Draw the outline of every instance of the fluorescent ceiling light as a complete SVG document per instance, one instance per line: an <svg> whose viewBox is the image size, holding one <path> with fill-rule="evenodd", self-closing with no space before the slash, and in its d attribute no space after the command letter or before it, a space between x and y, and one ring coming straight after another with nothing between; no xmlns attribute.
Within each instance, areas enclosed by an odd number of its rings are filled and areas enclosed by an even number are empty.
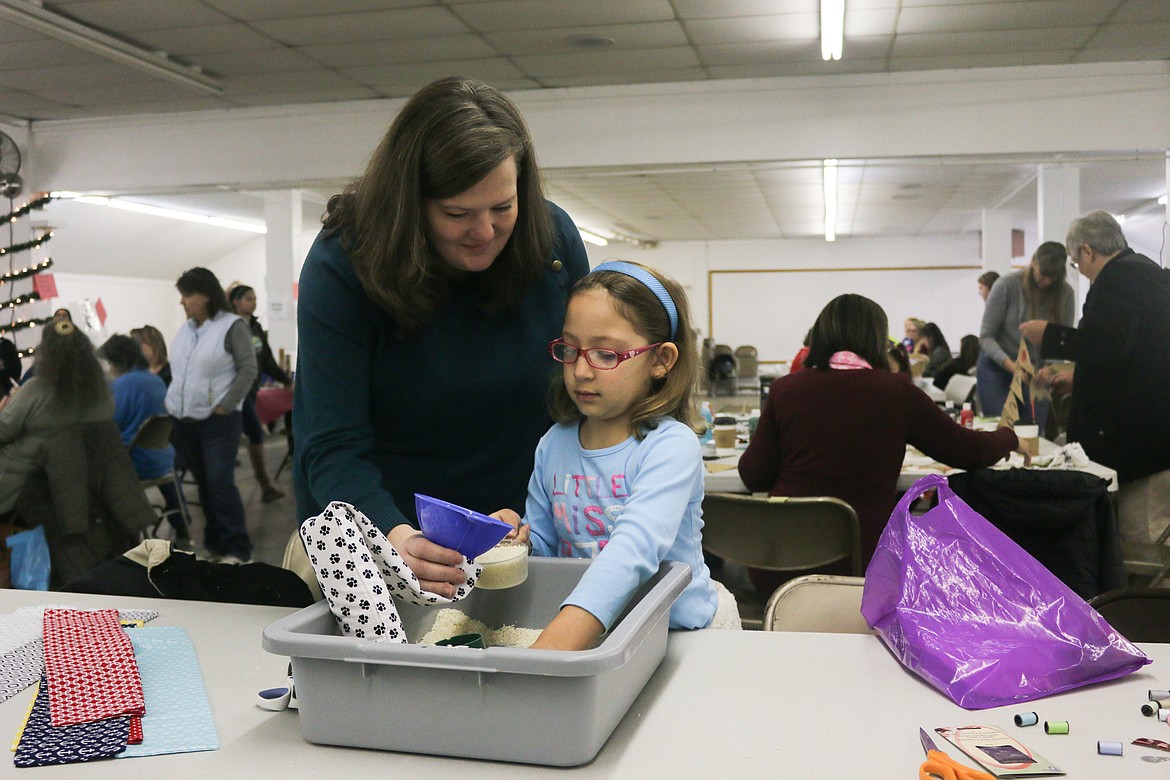
<svg viewBox="0 0 1170 780"><path fill-rule="evenodd" d="M822 60L841 60L843 44L843 33L845 6L845 0L820 0L821 42Z"/></svg>
<svg viewBox="0 0 1170 780"><path fill-rule="evenodd" d="M598 246L607 246L609 242L606 238L585 229L578 228L580 234L583 240Z"/></svg>
<svg viewBox="0 0 1170 780"><path fill-rule="evenodd" d="M825 210L824 227L824 236L826 241L832 242L836 239L835 225L837 217L837 169L838 161L834 159L825 159L823 163L823 177Z"/></svg>
<svg viewBox="0 0 1170 780"><path fill-rule="evenodd" d="M267 225L182 211L108 197L83 195L73 192L62 191L50 193L52 197L71 200L75 202L108 207L126 211L244 231L260 234L267 234Z"/></svg>
<svg viewBox="0 0 1170 780"><path fill-rule="evenodd" d="M164 54L149 51L50 11L28 0L0 0L0 19L4 19L71 45L81 48L111 61L146 72L152 75L186 87L216 94L223 92L224 86L221 81L205 75L195 68L182 65L172 60Z"/></svg>

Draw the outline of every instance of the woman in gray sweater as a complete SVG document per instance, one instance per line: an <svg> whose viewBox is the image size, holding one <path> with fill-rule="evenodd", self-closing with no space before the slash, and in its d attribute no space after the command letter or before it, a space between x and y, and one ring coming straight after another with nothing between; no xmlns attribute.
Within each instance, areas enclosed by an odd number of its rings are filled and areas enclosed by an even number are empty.
<svg viewBox="0 0 1170 780"><path fill-rule="evenodd" d="M1061 243L1049 241L1039 245L1028 268L1000 277L991 289L984 312L980 332L980 344L982 351L977 364L977 391L982 415L999 416L1007 398L1016 364L1021 336L1019 325L1024 321L1039 319L1064 325L1073 325L1075 302L1073 290L1065 279L1066 249ZM1035 403L1035 416L1025 387L1025 402L1020 410L1022 422L1033 422L1043 426L1047 411L1047 402ZM1029 345L1030 359L1037 368L1041 358L1036 347Z"/></svg>

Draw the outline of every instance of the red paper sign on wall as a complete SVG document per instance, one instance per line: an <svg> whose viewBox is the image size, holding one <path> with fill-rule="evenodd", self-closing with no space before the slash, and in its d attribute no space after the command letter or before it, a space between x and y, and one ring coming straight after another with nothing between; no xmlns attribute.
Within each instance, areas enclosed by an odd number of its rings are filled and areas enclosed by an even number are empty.
<svg viewBox="0 0 1170 780"><path fill-rule="evenodd" d="M54 275L50 273L35 274L32 279L34 291L40 296L41 300L47 300L58 296Z"/></svg>
<svg viewBox="0 0 1170 780"><path fill-rule="evenodd" d="M95 311L102 326L105 324L107 317L107 313L103 304L100 298L98 298L95 304Z"/></svg>

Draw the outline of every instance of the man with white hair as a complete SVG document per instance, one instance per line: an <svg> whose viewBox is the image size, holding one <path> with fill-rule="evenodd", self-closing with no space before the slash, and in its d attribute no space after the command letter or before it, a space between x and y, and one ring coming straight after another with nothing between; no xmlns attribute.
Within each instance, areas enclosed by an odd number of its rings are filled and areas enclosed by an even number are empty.
<svg viewBox="0 0 1170 780"><path fill-rule="evenodd" d="M1092 283L1077 329L1034 320L1021 325L1021 331L1028 340L1040 345L1045 357L1076 361L1074 371L1047 375L1056 383L1072 382L1072 406L1069 421L1069 441L1079 441L1091 459L1115 469L1119 477L1119 528L1123 539L1138 542L1153 542L1170 521L1170 271L1130 249L1118 223L1109 213L1097 211L1073 221L1065 241L1071 263Z"/></svg>

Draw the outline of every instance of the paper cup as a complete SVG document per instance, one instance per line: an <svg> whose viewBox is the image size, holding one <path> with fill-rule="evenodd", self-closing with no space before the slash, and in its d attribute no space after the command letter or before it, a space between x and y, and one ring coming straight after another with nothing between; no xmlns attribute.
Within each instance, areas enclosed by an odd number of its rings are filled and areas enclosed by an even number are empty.
<svg viewBox="0 0 1170 780"><path fill-rule="evenodd" d="M1013 427L1022 447L1032 456L1038 456L1039 452L1039 429L1037 425L1017 425Z"/></svg>
<svg viewBox="0 0 1170 780"><path fill-rule="evenodd" d="M734 448L736 444L736 425L733 424L727 425L718 424L714 426L714 437L717 449L727 449Z"/></svg>

